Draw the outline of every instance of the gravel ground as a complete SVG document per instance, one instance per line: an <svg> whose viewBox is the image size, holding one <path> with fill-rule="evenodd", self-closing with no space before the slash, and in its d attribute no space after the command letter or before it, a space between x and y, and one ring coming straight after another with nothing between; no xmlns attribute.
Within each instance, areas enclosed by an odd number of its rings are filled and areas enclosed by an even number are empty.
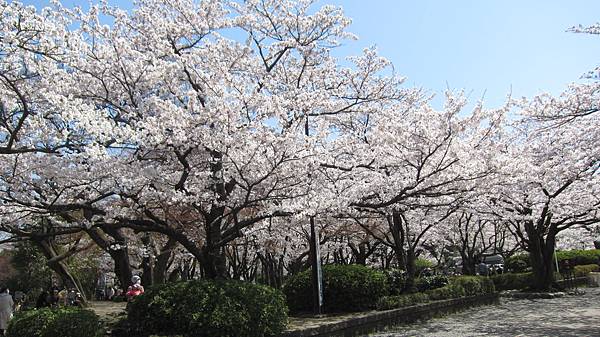
<svg viewBox="0 0 600 337"><path fill-rule="evenodd" d="M470 336L529 337L553 336L560 337L577 337L600 336L600 288L586 288L583 295L575 295L552 299L537 299L533 300L521 299L501 298L499 304L495 305L475 307L462 312L410 325L393 328L388 331L370 335L374 337L406 337L410 336L429 337L465 337Z"/></svg>

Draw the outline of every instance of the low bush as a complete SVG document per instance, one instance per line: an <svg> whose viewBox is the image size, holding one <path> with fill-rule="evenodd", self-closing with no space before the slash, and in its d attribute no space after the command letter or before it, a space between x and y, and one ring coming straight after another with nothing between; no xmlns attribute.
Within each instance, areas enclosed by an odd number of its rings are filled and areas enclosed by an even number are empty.
<svg viewBox="0 0 600 337"><path fill-rule="evenodd" d="M24 311L17 313L13 319L9 322L7 333L7 337L88 337L103 336L104 331L101 328L98 317L93 311L70 307L53 309L47 308Z"/></svg>
<svg viewBox="0 0 600 337"><path fill-rule="evenodd" d="M443 300L455 298L465 297L466 295L465 289L461 285L457 284L448 284L446 286L428 291L427 294L431 300Z"/></svg>
<svg viewBox="0 0 600 337"><path fill-rule="evenodd" d="M451 278L448 283L444 286L422 292L393 296L386 296L381 298L377 303L377 310L385 310L404 307L426 302L430 300L443 300L491 293L495 291L494 284L490 278L474 276L460 276Z"/></svg>
<svg viewBox="0 0 600 337"><path fill-rule="evenodd" d="M555 256L561 266L564 260L569 260L573 266L582 265L598 264L600 261L600 249L595 249L593 250L578 250L558 251ZM521 273L532 270L528 254L517 254L519 255L514 255L506 259L505 266L508 271L515 273Z"/></svg>
<svg viewBox="0 0 600 337"><path fill-rule="evenodd" d="M527 272L531 270L530 262L528 254L517 254L519 255L514 255L506 259L504 266L506 271L513 273L522 273Z"/></svg>
<svg viewBox="0 0 600 337"><path fill-rule="evenodd" d="M375 308L379 298L388 294L387 278L384 273L361 265L324 265L323 270L323 284L324 312L347 312L358 311ZM311 271L307 270L298 274L290 276L284 285L283 290L286 296L288 306L292 312L301 312L310 311L312 307Z"/></svg>
<svg viewBox="0 0 600 337"><path fill-rule="evenodd" d="M417 258L415 261L415 272L416 276L420 276L426 269L430 270L434 268L435 264L431 261L426 259L421 258Z"/></svg>
<svg viewBox="0 0 600 337"><path fill-rule="evenodd" d="M387 280L387 284L389 288L389 296L395 296L400 295L404 290L406 286L406 275L404 270L398 269L390 269L385 271Z"/></svg>
<svg viewBox="0 0 600 337"><path fill-rule="evenodd" d="M493 275L490 279L492 280L496 290L500 291L505 290L519 290L524 289L528 287L532 284L533 280L532 273L505 273L503 274Z"/></svg>
<svg viewBox="0 0 600 337"><path fill-rule="evenodd" d="M597 264L600 260L600 250L596 249L592 250L580 250L558 251L556 254L557 259L560 266L562 261L569 260L573 266L580 265L584 265Z"/></svg>
<svg viewBox="0 0 600 337"><path fill-rule="evenodd" d="M379 299L376 306L378 310L386 310L404 307L416 305L416 304L428 302L429 296L425 293L413 293L409 294L393 296L384 296Z"/></svg>
<svg viewBox="0 0 600 337"><path fill-rule="evenodd" d="M433 276L422 277L415 280L415 284L418 292L423 292L434 289L439 288L446 286L449 282L448 277L443 275L437 275Z"/></svg>
<svg viewBox="0 0 600 337"><path fill-rule="evenodd" d="M457 285L463 288L465 292L465 296L470 296L482 294L491 293L496 291L493 281L489 277L479 276L458 276L450 279L450 285Z"/></svg>
<svg viewBox="0 0 600 337"><path fill-rule="evenodd" d="M237 337L272 336L280 335L287 323L287 310L283 294L277 290L266 286L234 281L220 281L198 280L193 281L170 283L148 289L144 294L135 298L128 308L128 322L134 331L145 334L182 335L186 337L206 337L210 336Z"/></svg>
<svg viewBox="0 0 600 337"><path fill-rule="evenodd" d="M483 284L487 278L486 277L470 276L459 276L451 279L451 284L455 286L459 286L463 288L465 292L465 296L471 296L480 294L485 293Z"/></svg>
<svg viewBox="0 0 600 337"><path fill-rule="evenodd" d="M574 268L573 273L575 277L583 277L587 276L590 272L596 272L600 270L600 267L596 264L590 264L586 265L576 265Z"/></svg>

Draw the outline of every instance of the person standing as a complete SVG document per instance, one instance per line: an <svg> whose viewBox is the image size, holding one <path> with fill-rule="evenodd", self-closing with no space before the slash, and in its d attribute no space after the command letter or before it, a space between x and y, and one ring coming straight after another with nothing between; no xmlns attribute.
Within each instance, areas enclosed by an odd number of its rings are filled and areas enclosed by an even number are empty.
<svg viewBox="0 0 600 337"><path fill-rule="evenodd" d="M58 293L58 305L61 306L67 306L67 296L68 292L67 288L62 288Z"/></svg>
<svg viewBox="0 0 600 337"><path fill-rule="evenodd" d="M140 295L144 293L144 289L142 285L141 284L141 278L136 275L132 277L132 285L128 287L126 294L127 300L129 303L136 296Z"/></svg>
<svg viewBox="0 0 600 337"><path fill-rule="evenodd" d="M3 286L0 290L0 330L3 336L5 335L8 325L9 321L12 317L14 309L14 301L9 293L9 289Z"/></svg>
<svg viewBox="0 0 600 337"><path fill-rule="evenodd" d="M111 286L109 286L106 292L106 299L110 301L111 300L112 300L115 295L115 291L113 287Z"/></svg>

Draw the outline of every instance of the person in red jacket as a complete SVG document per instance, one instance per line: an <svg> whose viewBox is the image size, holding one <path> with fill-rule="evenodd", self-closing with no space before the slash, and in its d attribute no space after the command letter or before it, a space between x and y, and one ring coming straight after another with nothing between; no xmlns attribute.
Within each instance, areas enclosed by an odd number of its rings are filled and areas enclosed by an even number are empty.
<svg viewBox="0 0 600 337"><path fill-rule="evenodd" d="M141 284L141 278L136 275L132 277L132 285L128 287L126 294L127 301L130 302L136 296L140 295L144 293L144 289L142 285Z"/></svg>

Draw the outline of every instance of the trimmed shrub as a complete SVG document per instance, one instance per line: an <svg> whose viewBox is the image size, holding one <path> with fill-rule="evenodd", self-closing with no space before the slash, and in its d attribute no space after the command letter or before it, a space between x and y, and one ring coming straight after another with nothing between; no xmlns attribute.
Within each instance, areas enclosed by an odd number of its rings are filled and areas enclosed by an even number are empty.
<svg viewBox="0 0 600 337"><path fill-rule="evenodd" d="M7 336L12 337L54 337L58 336L65 337L87 337L102 336L104 332L101 328L98 317L93 311L69 307L53 309L47 308L24 311L17 313L14 318L10 321L7 332Z"/></svg>
<svg viewBox="0 0 600 337"><path fill-rule="evenodd" d="M446 286L428 291L429 298L432 300L443 300L456 298L465 297L466 295L465 290L461 285L457 284L448 284Z"/></svg>
<svg viewBox="0 0 600 337"><path fill-rule="evenodd" d="M559 251L555 254L560 265L563 260L570 260L574 266L578 265L582 265L597 264L600 260L600 250L597 249L593 250L579 250Z"/></svg>
<svg viewBox="0 0 600 337"><path fill-rule="evenodd" d="M528 254L517 254L519 255L514 255L506 259L504 264L505 270L514 273L523 273L531 270L529 256Z"/></svg>
<svg viewBox="0 0 600 337"><path fill-rule="evenodd" d="M128 308L128 322L134 331L145 334L172 335L182 335L186 337L206 337L210 336L237 337L272 336L279 335L284 329L287 323L287 310L283 294L277 290L266 286L234 281L197 280L193 281L170 283L151 288L142 295L135 298Z"/></svg>
<svg viewBox="0 0 600 337"><path fill-rule="evenodd" d="M472 296L482 294L490 293L496 291L492 280L487 277L475 276L459 276L450 279L450 284L452 285L459 286L463 288L466 296Z"/></svg>
<svg viewBox="0 0 600 337"><path fill-rule="evenodd" d="M481 280L482 284L482 290L484 294L486 294L493 293L497 291L494 284L493 280L488 277L486 277Z"/></svg>
<svg viewBox="0 0 600 337"><path fill-rule="evenodd" d="M576 265L574 268L573 273L575 277L583 277L587 276L590 272L596 272L600 270L600 267L596 264L590 264L586 265Z"/></svg>
<svg viewBox="0 0 600 337"><path fill-rule="evenodd" d="M323 280L324 312L348 312L365 310L375 308L378 298L388 294L387 276L382 272L360 265L324 265L323 270ZM286 296L288 306L292 312L302 312L311 311L312 304L311 270L306 271L290 276L284 285L283 290Z"/></svg>
<svg viewBox="0 0 600 337"><path fill-rule="evenodd" d="M422 292L446 286L449 282L448 277L443 275L437 275L433 276L423 277L416 279L415 283L418 292Z"/></svg>
<svg viewBox="0 0 600 337"><path fill-rule="evenodd" d="M388 287L389 287L389 296L395 296L400 295L404 290L406 286L406 280L405 271L398 269L390 269L388 270L383 270L386 274Z"/></svg>
<svg viewBox="0 0 600 337"><path fill-rule="evenodd" d="M429 296L425 293L413 293L409 294L394 296L384 296L379 299L376 306L378 310L386 310L404 307L416 305L416 304L428 302Z"/></svg>
<svg viewBox="0 0 600 337"><path fill-rule="evenodd" d="M450 282L444 286L433 289L423 292L394 296L386 296L381 298L377 303L377 310L385 310L404 307L426 302L430 300L434 301L439 300L443 300L490 293L495 291L494 284L490 278L474 276L460 276L449 279Z"/></svg>
<svg viewBox="0 0 600 337"><path fill-rule="evenodd" d="M578 250L558 251L556 254L556 258L561 266L563 261L570 260L574 266L579 265L587 265L600 263L600 249L595 249L593 250ZM531 270L531 266L528 254L519 254L509 257L505 262L505 266L510 272L519 273L525 272Z"/></svg>
<svg viewBox="0 0 600 337"><path fill-rule="evenodd" d="M519 290L524 289L530 286L533 282L533 277L532 273L505 273L503 274L494 275L490 278L493 282L495 287L497 291L508 290Z"/></svg>

